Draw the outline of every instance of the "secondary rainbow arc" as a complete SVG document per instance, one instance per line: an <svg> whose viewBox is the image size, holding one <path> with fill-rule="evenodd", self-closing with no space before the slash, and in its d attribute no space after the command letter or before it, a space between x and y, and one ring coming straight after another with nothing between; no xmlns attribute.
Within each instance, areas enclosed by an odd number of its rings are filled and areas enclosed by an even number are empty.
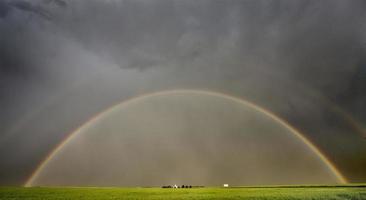
<svg viewBox="0 0 366 200"><path fill-rule="evenodd" d="M112 111L116 108L122 105L127 105L132 102L138 101L148 97L173 94L180 94L189 93L202 94L225 98L241 104L243 104L252 108L256 111L264 114L287 129L305 144L311 151L315 153L318 157L326 166L332 173L337 179L339 183L347 183L348 181L332 162L326 157L324 153L318 148L309 140L298 130L287 122L276 115L270 111L263 108L258 105L244 99L220 92L216 92L204 90L196 90L178 89L176 90L171 90L155 92L142 95L131 98L118 103L100 112L92 117L80 126L73 131L61 142L52 150L40 164L32 174L25 184L26 187L32 186L34 182L42 171L49 161L53 159L56 154L70 141L81 132L85 128L92 124L105 115Z"/></svg>

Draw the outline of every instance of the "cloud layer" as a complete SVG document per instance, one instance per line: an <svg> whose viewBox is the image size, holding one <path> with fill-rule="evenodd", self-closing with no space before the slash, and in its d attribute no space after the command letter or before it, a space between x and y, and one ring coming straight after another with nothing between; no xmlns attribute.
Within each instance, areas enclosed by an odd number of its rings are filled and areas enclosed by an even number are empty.
<svg viewBox="0 0 366 200"><path fill-rule="evenodd" d="M0 105L2 109L0 116L0 155L2 159L0 170L3 183L20 184L51 149L69 132L96 113L119 101L139 94L171 88L204 88L244 97L271 110L308 134L309 138L321 146L336 163L354 180L365 180L366 159L361 156L365 149L365 143L360 134L347 120L346 113L362 127L366 122L365 93L366 86L365 45L365 1L206 1L141 1L111 1L22 0L0 1Z"/></svg>

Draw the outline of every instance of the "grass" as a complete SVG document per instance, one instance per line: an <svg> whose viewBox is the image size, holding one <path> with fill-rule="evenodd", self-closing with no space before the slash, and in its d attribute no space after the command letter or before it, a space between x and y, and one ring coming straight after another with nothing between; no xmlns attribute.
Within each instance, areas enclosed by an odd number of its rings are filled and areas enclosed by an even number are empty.
<svg viewBox="0 0 366 200"><path fill-rule="evenodd" d="M218 199L222 200L229 199L242 199L265 200L303 200L313 200L318 199L337 200L344 199L351 200L366 199L366 185L347 185L345 186L298 186L262 187L248 187L226 188L207 188L177 189L147 188L113 188L71 187L35 187L31 188L15 187L6 187L0 188L0 200L7 200L25 199L34 200L46 200L50 199L55 200L84 200L88 199L92 200L103 199L109 200L116 199L137 200L144 199L149 200L182 199L198 200L203 199Z"/></svg>

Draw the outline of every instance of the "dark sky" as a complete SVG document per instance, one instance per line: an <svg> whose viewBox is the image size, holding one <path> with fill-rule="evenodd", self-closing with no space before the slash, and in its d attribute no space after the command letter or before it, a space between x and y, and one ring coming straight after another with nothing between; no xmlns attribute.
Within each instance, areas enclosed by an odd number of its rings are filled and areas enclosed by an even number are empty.
<svg viewBox="0 0 366 200"><path fill-rule="evenodd" d="M48 153L74 129L96 114L117 103L128 98L157 91L180 88L187 89L201 89L225 93L246 99L276 114L304 133L306 137L319 147L351 182L366 182L366 60L365 56L366 40L366 1L346 1L340 0L318 1L280 1L202 0L198 1L138 0L125 1L111 0L106 1L92 0L0 0L0 185L22 185Z"/></svg>

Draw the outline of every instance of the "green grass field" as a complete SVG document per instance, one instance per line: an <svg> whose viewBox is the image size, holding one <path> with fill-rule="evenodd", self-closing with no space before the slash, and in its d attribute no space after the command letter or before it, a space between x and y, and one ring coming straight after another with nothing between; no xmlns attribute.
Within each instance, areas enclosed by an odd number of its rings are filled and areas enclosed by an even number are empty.
<svg viewBox="0 0 366 200"><path fill-rule="evenodd" d="M249 199L260 200L264 199L268 200L293 199L300 200L304 199L308 200L321 199L333 200L344 199L354 200L359 199L366 199L366 189L365 185L353 185L349 186L312 186L272 187L252 187L230 188L209 188L179 189L145 188L94 188L90 187L80 188L58 188L36 187L32 188L12 187L6 187L0 188L0 199L8 200L23 199L45 200L50 199L77 200L92 199L90 200L103 199L126 199L130 200L149 199L154 200L177 199L190 199L194 200L207 199Z"/></svg>

